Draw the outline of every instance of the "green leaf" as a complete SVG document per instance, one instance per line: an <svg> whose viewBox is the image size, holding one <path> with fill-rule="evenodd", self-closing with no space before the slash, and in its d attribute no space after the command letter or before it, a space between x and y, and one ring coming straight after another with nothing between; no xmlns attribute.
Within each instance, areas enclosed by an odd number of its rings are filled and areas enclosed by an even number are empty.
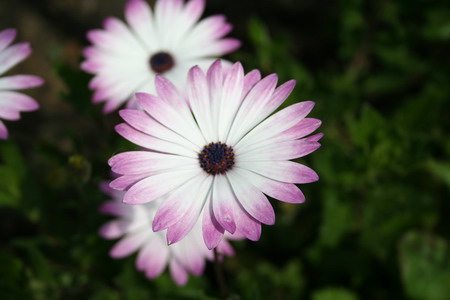
<svg viewBox="0 0 450 300"><path fill-rule="evenodd" d="M326 288L314 292L312 296L312 300L357 300L358 298L355 293L349 290L341 288Z"/></svg>
<svg viewBox="0 0 450 300"><path fill-rule="evenodd" d="M245 269L238 274L238 279L240 286L242 299L299 299L306 283L303 274L303 270L301 262L297 260L292 260L281 269L278 268L268 262L262 262L253 269Z"/></svg>
<svg viewBox="0 0 450 300"><path fill-rule="evenodd" d="M414 231L406 234L400 241L398 250L401 274L405 291L412 299L423 300L446 300L450 294L450 250L447 241L440 237L430 233L418 232Z"/></svg>
<svg viewBox="0 0 450 300"><path fill-rule="evenodd" d="M351 224L351 216L350 205L346 202L341 201L337 198L338 194L332 190L326 190L323 197L324 203L324 207L322 213L322 221L320 229L320 236L319 240L320 244L330 247L334 247L338 244L342 237L348 230Z"/></svg>
<svg viewBox="0 0 450 300"><path fill-rule="evenodd" d="M272 65L271 62L272 44L269 32L265 25L257 18L252 18L249 23L248 28L249 35L257 51L258 59L260 66L259 68L265 70L270 70Z"/></svg>
<svg viewBox="0 0 450 300"><path fill-rule="evenodd" d="M17 257L1 252L0 253L0 295L2 299L31 299L28 288L26 279L25 270L23 263Z"/></svg>
<svg viewBox="0 0 450 300"><path fill-rule="evenodd" d="M443 180L448 186L450 189L450 163L446 162L431 161L427 164L432 173Z"/></svg>

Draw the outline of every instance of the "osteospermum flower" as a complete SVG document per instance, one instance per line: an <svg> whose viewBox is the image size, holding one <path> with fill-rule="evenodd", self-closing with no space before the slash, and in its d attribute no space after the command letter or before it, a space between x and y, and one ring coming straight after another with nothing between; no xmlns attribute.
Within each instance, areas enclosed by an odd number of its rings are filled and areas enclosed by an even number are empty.
<svg viewBox="0 0 450 300"><path fill-rule="evenodd" d="M104 23L104 30L93 30L88 33L88 38L94 45L85 49L84 53L86 60L81 64L82 69L96 75L90 83L90 88L95 90L93 97L94 103L105 102L104 113L111 112L129 99L128 106L132 108L136 99L132 96L136 92L142 92L155 93L154 78L156 74L162 74L169 79L178 87L184 87L187 72L192 66L197 65L207 68L219 56L232 52L240 46L240 42L235 39L222 37L230 32L232 28L223 15L215 15L198 22L205 6L205 0L192 0L184 4L184 0L160 0L156 1L154 13L144 0L129 0L125 9L125 15L128 25L115 18L107 18Z"/></svg>
<svg viewBox="0 0 450 300"><path fill-rule="evenodd" d="M277 75L273 74L261 79L259 71L255 70L244 76L241 64L237 63L224 72L219 60L205 73L198 67L194 67L189 71L187 83L187 97L181 96L171 82L160 76L156 77L157 96L141 93L137 93L138 103L144 111L128 109L119 111L126 123L120 124L115 128L119 134L145 149L139 151L125 152L112 157L109 162L114 172L123 175L111 183L112 189L127 190L123 202L130 204L142 204L164 198L152 223L154 231L167 229L167 239L169 243L177 242L185 236L203 213L203 232L206 245L211 249L217 245L225 231L240 234L251 240L258 240L261 233L261 223L271 225L276 221L274 211L266 196L290 203L299 203L305 200L304 195L296 185L318 181L318 175L309 167L289 160L305 156L320 147L318 141L322 134L305 137L320 127L320 120L305 117L312 109L315 103L308 101L294 104L270 116L284 101L294 88L295 82L290 80L277 88Z"/></svg>
<svg viewBox="0 0 450 300"><path fill-rule="evenodd" d="M0 119L14 121L20 119L20 112L37 110L39 107L38 103L32 98L24 94L15 91L36 87L42 85L44 81L39 77L28 75L15 75L11 76L0 77ZM0 76L6 72L29 56L32 52L29 43L20 43L11 45L16 36L16 30L12 29L7 29L0 32ZM0 120L0 139L8 139L8 132L3 122Z"/></svg>
<svg viewBox="0 0 450 300"><path fill-rule="evenodd" d="M153 232L151 228L151 221L155 214L158 207L158 201L152 202L148 204L137 206L132 206L121 203L123 196L123 192L116 192L104 185L102 190L113 198L106 202L100 207L100 211L105 214L116 216L118 218L104 224L100 229L99 234L106 239L112 239L121 238L113 247L110 252L110 256L114 258L120 258L128 256L137 251L136 268L145 273L147 277L151 279L160 275L168 265L170 270L171 276L178 285L183 285L187 282L189 272L197 276L203 273L205 265L205 260L210 260L214 259L213 251L206 248L202 239L202 232L200 222L193 229L181 242L173 245L167 245L163 232ZM223 239L218 248L218 255L233 255L234 251L229 242Z"/></svg>

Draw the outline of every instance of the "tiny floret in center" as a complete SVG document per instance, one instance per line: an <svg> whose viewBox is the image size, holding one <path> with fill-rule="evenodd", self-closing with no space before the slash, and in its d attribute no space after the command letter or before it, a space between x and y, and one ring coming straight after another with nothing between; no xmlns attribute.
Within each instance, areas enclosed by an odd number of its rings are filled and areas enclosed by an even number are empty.
<svg viewBox="0 0 450 300"><path fill-rule="evenodd" d="M172 55L166 52L159 52L151 56L150 61L150 66L152 70L156 73L161 74L172 69L175 63L174 59Z"/></svg>
<svg viewBox="0 0 450 300"><path fill-rule="evenodd" d="M200 165L203 170L209 174L214 175L220 174L224 174L233 167L234 163L235 163L234 158L235 157L233 149L225 144L220 142L215 143L211 143L205 146L198 156Z"/></svg>

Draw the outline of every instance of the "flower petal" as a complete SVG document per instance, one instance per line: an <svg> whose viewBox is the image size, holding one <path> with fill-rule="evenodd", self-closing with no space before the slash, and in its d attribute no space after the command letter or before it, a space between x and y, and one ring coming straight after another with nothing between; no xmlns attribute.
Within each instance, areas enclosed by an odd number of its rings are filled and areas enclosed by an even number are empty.
<svg viewBox="0 0 450 300"><path fill-rule="evenodd" d="M14 39L15 39L17 32L15 29L6 29L0 32L0 51L2 51L11 44Z"/></svg>
<svg viewBox="0 0 450 300"><path fill-rule="evenodd" d="M2 121L0 119L0 139L3 139L4 140L8 138L8 131L6 127Z"/></svg>
<svg viewBox="0 0 450 300"><path fill-rule="evenodd" d="M267 144L258 148L256 144L254 147L249 147L242 152L236 155L237 162L259 161L266 160L272 160L276 161L294 159L298 158L303 157L311 153L320 148L321 144L317 142L310 142L304 138L300 140L291 140L275 143Z"/></svg>
<svg viewBox="0 0 450 300"><path fill-rule="evenodd" d="M188 117L183 115L172 106L158 98L148 94L138 93L136 95L139 104L145 111L162 124L182 136L186 137L201 148L205 143L203 136L191 115Z"/></svg>
<svg viewBox="0 0 450 300"><path fill-rule="evenodd" d="M224 230L217 221L214 216L212 210L211 204L213 200L211 200L206 204L204 209L202 229L204 241L208 249L212 249L218 246L222 239L224 234Z"/></svg>
<svg viewBox="0 0 450 300"><path fill-rule="evenodd" d="M118 220L114 220L108 222L101 226L99 230L99 235L104 238L107 239L115 239L119 237L120 237L126 233L126 228L122 222Z"/></svg>
<svg viewBox="0 0 450 300"><path fill-rule="evenodd" d="M212 196L212 205L214 216L217 221L224 229L233 234L236 229L236 225L234 219L234 215L232 201L234 201L234 198L231 186L229 184L226 176L220 175L216 175L214 179L213 189Z"/></svg>
<svg viewBox="0 0 450 300"><path fill-rule="evenodd" d="M103 214L121 217L127 216L128 214L128 207L127 207L122 203L118 201L106 201L99 207L99 211Z"/></svg>
<svg viewBox="0 0 450 300"><path fill-rule="evenodd" d="M275 180L288 183L295 183L300 184L309 183L313 182L318 181L319 178L316 172L310 168L304 165L290 161L254 161L242 163L239 167L252 171L261 175L269 178Z"/></svg>
<svg viewBox="0 0 450 300"><path fill-rule="evenodd" d="M235 173L228 173L227 177L230 183L234 193L239 202L250 215L262 223L269 225L273 225L275 221L275 214L273 209L270 203L265 195L245 178L234 172Z"/></svg>
<svg viewBox="0 0 450 300"><path fill-rule="evenodd" d="M314 102L308 101L296 103L278 112L265 120L253 129L234 146L235 151L240 151L240 149L248 149L248 147L261 141L261 140L265 140L282 133L296 124L303 119L311 111L314 106Z"/></svg>
<svg viewBox="0 0 450 300"><path fill-rule="evenodd" d="M248 92L253 88L255 84L261 80L261 74L259 70L255 69L245 75L244 78L243 95L246 96L247 96Z"/></svg>
<svg viewBox="0 0 450 300"><path fill-rule="evenodd" d="M256 173L243 169L239 168L235 168L234 172L236 172L247 179L265 194L273 198L284 202L291 203L302 203L305 201L305 197L301 190L294 184L277 181L260 175Z"/></svg>
<svg viewBox="0 0 450 300"><path fill-rule="evenodd" d="M153 221L152 225L153 231L159 231L167 228L173 225L179 221L188 211L192 205L192 201L196 201L195 196L197 190L201 187L202 183L205 179L205 176L198 176L192 178L176 189L168 195L167 199L165 199L159 207Z"/></svg>
<svg viewBox="0 0 450 300"><path fill-rule="evenodd" d="M220 104L220 115L218 121L218 132L219 140L225 141L237 111L242 101L243 83L244 72L242 66L239 62L233 65L226 75L224 80L222 92L222 96Z"/></svg>
<svg viewBox="0 0 450 300"><path fill-rule="evenodd" d="M14 75L16 76L12 76L0 78L0 90L18 90L31 88L39 86L40 86L45 82L40 77L28 75Z"/></svg>
<svg viewBox="0 0 450 300"><path fill-rule="evenodd" d="M127 2L125 9L125 16L127 21L130 25L133 30L144 44L148 50L152 52L156 50L155 46L157 45L156 33L153 21L153 16L152 11L150 7L146 1L138 0L132 0Z"/></svg>
<svg viewBox="0 0 450 300"><path fill-rule="evenodd" d="M183 169L159 174L144 179L131 186L124 196L123 202L127 204L141 204L153 201L170 192L191 178L200 174L199 169L192 169L182 170Z"/></svg>
<svg viewBox="0 0 450 300"><path fill-rule="evenodd" d="M139 270L145 270L146 276L151 279L155 278L161 274L164 270L167 264L169 257L169 250L162 240L158 237L155 236L152 241L147 243L147 244L140 252L137 259L136 263Z"/></svg>
<svg viewBox="0 0 450 300"><path fill-rule="evenodd" d="M278 76L275 74L271 74L255 84L251 90L248 93L243 101L241 106L238 111L226 143L233 145L255 125L255 120L257 120L261 111L264 106L271 98L278 81Z"/></svg>
<svg viewBox="0 0 450 300"><path fill-rule="evenodd" d="M235 213L236 231L233 235L241 235L250 240L255 241L259 241L261 234L261 222L260 222L247 213L247 212L238 200L235 197L233 203L233 210Z"/></svg>
<svg viewBox="0 0 450 300"><path fill-rule="evenodd" d="M190 208L182 218L180 221L168 228L167 233L167 241L169 245L177 242L184 238L191 230L199 218L200 215L206 201L208 199L211 188L212 182L212 177L208 176L199 188Z"/></svg>
<svg viewBox="0 0 450 300"><path fill-rule="evenodd" d="M0 91L0 107L18 111L33 111L38 109L39 105L34 99L27 95L18 92L8 91Z"/></svg>
<svg viewBox="0 0 450 300"><path fill-rule="evenodd" d="M134 109L125 109L119 111L120 116L130 125L136 129L154 137L170 142L182 145L183 146L194 151L199 152L200 148L187 139L166 127L161 124L144 112Z"/></svg>
<svg viewBox="0 0 450 300"><path fill-rule="evenodd" d="M187 284L186 283L188 279L188 274L186 270L175 260L171 260L169 268L170 268L170 270L171 276L177 285L181 286L185 284Z"/></svg>
<svg viewBox="0 0 450 300"><path fill-rule="evenodd" d="M32 51L29 43L18 43L7 48L0 53L0 74L2 74L10 69L30 55Z"/></svg>
<svg viewBox="0 0 450 300"><path fill-rule="evenodd" d="M147 239L151 230L149 227L147 230L142 230L139 232L130 234L123 238L113 246L113 247L110 251L110 256L114 258L122 258L128 256L139 249L144 243Z"/></svg>
<svg viewBox="0 0 450 300"><path fill-rule="evenodd" d="M132 152L127 152L119 154L122 159L115 161L115 165L112 165L112 171L118 174L124 174L129 175L147 173L145 174L170 170L188 166L195 166L199 164L196 160L182 156L158 153L146 151L134 151Z"/></svg>
<svg viewBox="0 0 450 300"><path fill-rule="evenodd" d="M116 190L121 191L129 189L130 187L147 176L146 174L139 174L135 175L129 175L121 176L110 182L109 186L113 189Z"/></svg>
<svg viewBox="0 0 450 300"><path fill-rule="evenodd" d="M191 109L194 116L206 140L210 141L213 140L213 131L214 127L211 115L211 109L210 104L209 93L206 76L203 72L198 66L193 66L195 67L191 68L188 74L187 87L187 93Z"/></svg>
<svg viewBox="0 0 450 300"><path fill-rule="evenodd" d="M193 158L197 158L197 154L193 151L177 144L162 140L143 133L135 129L126 123L122 123L115 127L117 133L133 143L134 143L148 149L160 152L169 153Z"/></svg>

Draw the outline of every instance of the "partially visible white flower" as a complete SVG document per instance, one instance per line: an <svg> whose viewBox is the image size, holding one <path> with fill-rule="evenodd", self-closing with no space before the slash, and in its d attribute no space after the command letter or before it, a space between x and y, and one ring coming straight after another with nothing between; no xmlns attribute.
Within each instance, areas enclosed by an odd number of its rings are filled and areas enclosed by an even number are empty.
<svg viewBox="0 0 450 300"><path fill-rule="evenodd" d="M45 83L41 78L29 75L16 75L12 76L0 77L0 139L8 139L8 131L1 119L11 121L20 120L20 112L37 110L39 107L38 103L32 98L24 94L15 91L39 86ZM32 53L29 43L20 43L12 45L11 44L15 38L17 33L15 29L7 29L0 32L0 76L28 57Z"/></svg>
<svg viewBox="0 0 450 300"><path fill-rule="evenodd" d="M90 88L94 90L93 103L106 102L103 112L107 113L116 109L129 99L128 106L133 106L135 101L134 92L155 93L154 78L156 74L162 74L169 79L179 88L183 88L186 81L186 76L190 68L195 65L199 65L206 70L217 57L232 52L240 46L240 42L233 38L222 38L231 31L232 27L223 15L215 15L199 21L200 17L204 10L206 0L191 0L185 4L183 0L157 0L153 12L145 0L129 0L125 8L125 17L128 25L116 18L111 17L105 20L103 30L92 30L88 32L88 39L94 44L85 49L84 53L86 60L82 63L81 68L86 71L96 75L90 83Z"/></svg>
<svg viewBox="0 0 450 300"><path fill-rule="evenodd" d="M204 270L206 259L212 260L215 254L205 246L202 235L201 223L199 222L189 234L183 240L176 244L168 245L166 241L164 232L153 232L151 224L160 202L156 201L145 205L128 205L122 203L123 192L114 191L104 184L101 189L114 198L102 204L99 210L105 214L116 216L117 218L108 222L101 227L99 232L102 237L108 239L121 238L110 251L110 256L114 258L122 258L130 255L135 252L139 251L136 261L136 269L145 272L146 276L151 279L160 275L168 265L173 279L178 285L184 285L188 279L188 274L201 275ZM234 255L233 247L224 238L217 248L220 255Z"/></svg>

